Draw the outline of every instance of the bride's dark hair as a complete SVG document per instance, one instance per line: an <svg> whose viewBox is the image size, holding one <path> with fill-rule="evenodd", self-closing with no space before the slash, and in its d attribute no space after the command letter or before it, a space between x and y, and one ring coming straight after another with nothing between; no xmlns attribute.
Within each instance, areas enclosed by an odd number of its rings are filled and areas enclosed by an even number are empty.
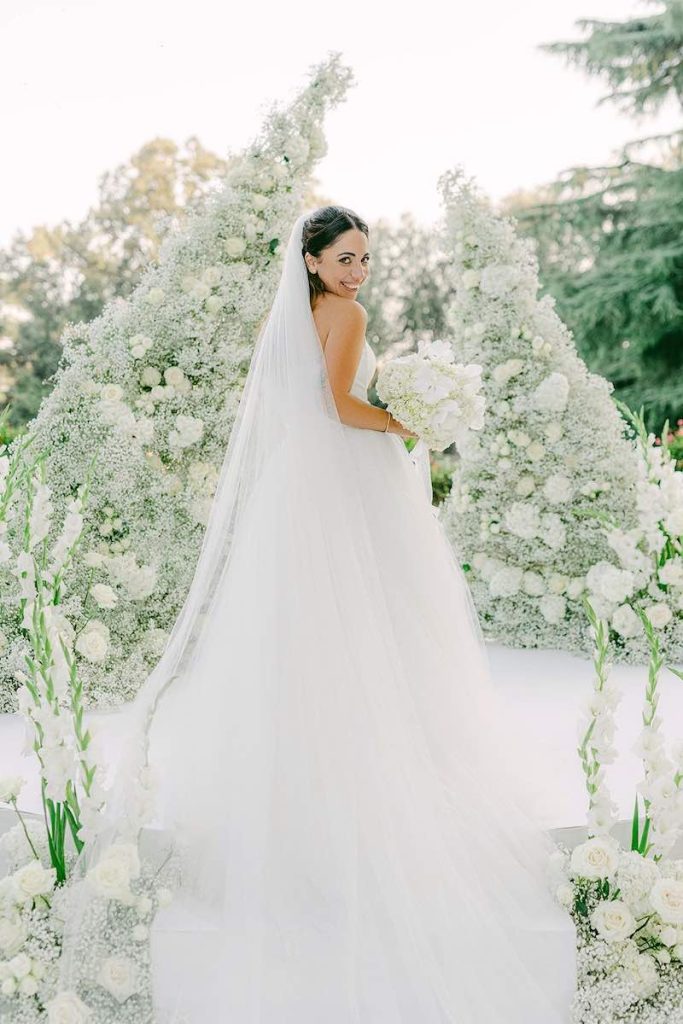
<svg viewBox="0 0 683 1024"><path fill-rule="evenodd" d="M368 225L353 211L343 206L331 205L316 209L304 223L302 234L302 257L307 252L318 258L322 251L333 243L337 237L348 230L356 228L369 237ZM307 267L310 297L311 301L318 295L322 295L326 290L318 274L311 274Z"/></svg>

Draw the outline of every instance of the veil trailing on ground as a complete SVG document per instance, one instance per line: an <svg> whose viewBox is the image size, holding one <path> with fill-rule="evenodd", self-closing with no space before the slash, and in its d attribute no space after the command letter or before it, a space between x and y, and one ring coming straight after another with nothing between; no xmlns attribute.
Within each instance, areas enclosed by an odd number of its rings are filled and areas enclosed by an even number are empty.
<svg viewBox="0 0 683 1024"><path fill-rule="evenodd" d="M97 979L102 956L125 955L125 934L101 908L104 887L92 884L92 874L113 847L136 843L160 866L174 864L175 898L157 911L151 924L155 1022L233 1020L242 1024L419 1020L424 1024L463 1019L480 994L467 988L472 927L486 932L487 961L495 965L486 993L487 1009L505 1015L511 988L525 984L524 1024L551 1023L555 981L541 982L543 960L558 955L546 929L563 938L539 879L552 842L513 799L515 746L492 711L495 702L481 630L465 579L425 490L426 449L412 459L399 435L347 427L339 418L312 312L302 245L303 213L292 228L274 301L257 341L224 461L193 580L162 657L122 716L124 743L97 834L79 856L63 937L59 989L73 991L107 1023L106 993ZM132 984L125 998L143 1021L145 992ZM482 815L482 830L463 841L460 828ZM521 933L506 935L503 920L520 922ZM110 884L111 902L126 905ZM121 949L111 949L115 934L123 936ZM132 854L127 874L137 877Z"/></svg>

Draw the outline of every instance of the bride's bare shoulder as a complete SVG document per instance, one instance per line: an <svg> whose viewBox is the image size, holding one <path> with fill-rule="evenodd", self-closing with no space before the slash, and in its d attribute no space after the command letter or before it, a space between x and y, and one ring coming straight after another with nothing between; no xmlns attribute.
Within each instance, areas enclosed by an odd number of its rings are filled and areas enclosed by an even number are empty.
<svg viewBox="0 0 683 1024"><path fill-rule="evenodd" d="M361 303L354 299L349 299L330 293L318 297L312 309L314 317L327 327L333 322L338 322L339 318L354 320L367 319L367 311Z"/></svg>

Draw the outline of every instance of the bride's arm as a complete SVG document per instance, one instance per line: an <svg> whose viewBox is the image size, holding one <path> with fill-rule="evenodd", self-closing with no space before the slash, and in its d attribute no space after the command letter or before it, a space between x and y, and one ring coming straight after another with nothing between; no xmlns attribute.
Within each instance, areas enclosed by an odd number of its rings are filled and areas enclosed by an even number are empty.
<svg viewBox="0 0 683 1024"><path fill-rule="evenodd" d="M344 300L335 312L335 319L327 338L324 353L332 392L340 419L344 424L360 428L384 431L387 423L388 412L350 394L364 347L367 313L363 306L358 303ZM404 437L416 436L391 415L387 432L399 434Z"/></svg>

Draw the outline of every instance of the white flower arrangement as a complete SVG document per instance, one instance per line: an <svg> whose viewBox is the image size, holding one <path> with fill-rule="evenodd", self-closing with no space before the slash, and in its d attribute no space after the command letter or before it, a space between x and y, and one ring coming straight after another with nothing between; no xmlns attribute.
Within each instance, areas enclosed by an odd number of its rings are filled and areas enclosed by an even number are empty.
<svg viewBox="0 0 683 1024"><path fill-rule="evenodd" d="M86 707L113 707L131 699L159 659L159 637L168 636L189 589L255 340L277 284L284 239L301 210L313 170L327 146L320 126L328 109L343 97L353 76L334 53L314 69L309 82L288 108L272 110L254 143L232 160L223 189L187 216L187 224L164 239L158 263L148 269L129 298L112 300L91 324L69 325L62 336L63 357L52 389L29 428L30 440L48 453L46 472L57 517L62 517L94 453L99 457L79 554L71 576L72 588L64 606L75 631ZM0 711L17 711L17 673L24 670L25 640L15 616L16 592L0 587L0 627L4 647L0 665ZM0 572L5 548L16 553L20 546L21 511L17 508L0 540ZM146 643L150 629L156 630L154 644ZM10 448L19 452L19 438Z"/></svg>
<svg viewBox="0 0 683 1024"><path fill-rule="evenodd" d="M376 384L377 395L387 406L392 414L420 437L429 448L441 451L460 439L466 430L479 430L483 427L485 401L481 393L481 368L475 364L464 365L455 363L451 344L442 340L427 341L419 340L417 353L395 358L384 364L379 372Z"/></svg>
<svg viewBox="0 0 683 1024"><path fill-rule="evenodd" d="M448 256L454 299L445 314L456 360L480 364L486 407L486 431L469 432L461 443L451 491L439 516L464 568L485 636L518 647L548 647L590 653L593 642L582 602L589 570L604 563L632 572L632 566L619 564L599 518L610 515L627 537L645 514L649 519L648 534L656 537L655 515L659 509L670 529L683 517L677 496L680 485L666 469L666 481L649 490L643 487L644 456L625 435L628 428L611 397L612 385L588 371L578 355L570 332L558 317L551 296L537 297L539 283L532 243L516 235L514 220L497 215L458 168L439 179L444 209L443 247ZM649 611L670 660L683 659L683 598L673 581L683 570L672 569L672 583L649 597ZM614 658L643 662L649 657L643 630L623 611L615 621L625 626L624 642L614 649ZM559 575L570 583L550 601L550 580ZM590 577L615 592L613 579L599 570ZM625 601L610 605L614 614Z"/></svg>

